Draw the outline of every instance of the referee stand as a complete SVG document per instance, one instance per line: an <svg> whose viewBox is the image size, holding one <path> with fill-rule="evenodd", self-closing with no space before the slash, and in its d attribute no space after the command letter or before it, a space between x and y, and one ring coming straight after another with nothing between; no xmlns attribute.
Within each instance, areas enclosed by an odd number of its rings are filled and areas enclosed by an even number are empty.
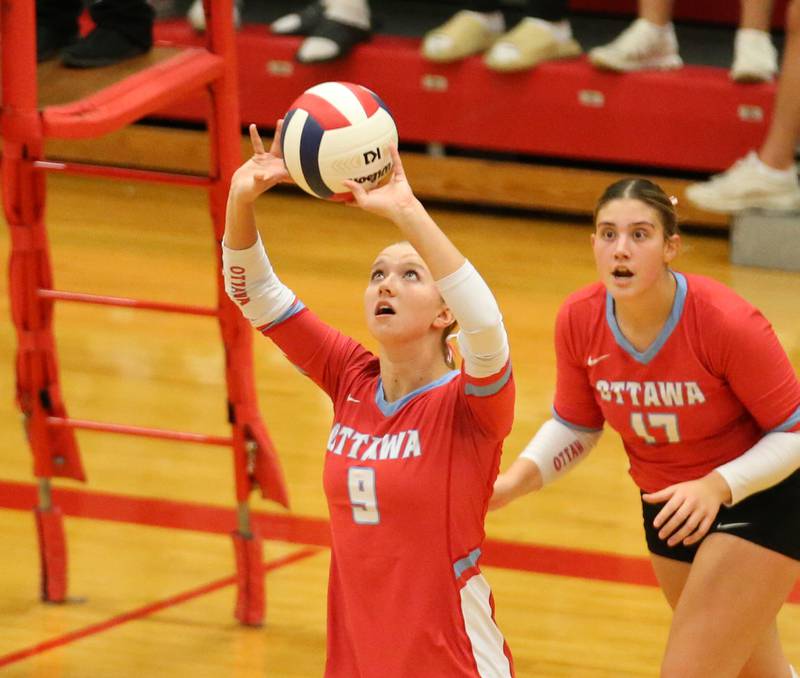
<svg viewBox="0 0 800 678"><path fill-rule="evenodd" d="M235 616L244 625L260 625L264 618L265 600L261 537L251 523L248 499L253 490L259 489L263 497L288 506L286 487L274 447L258 411L253 372L251 327L225 294L219 265L229 179L241 161L237 71L231 0L204 0L207 22L206 47L182 49L170 57L75 102L38 108L35 3L31 0L4 0L0 5L0 44L2 48L2 106L0 120L3 142L2 166L3 204L11 238L9 270L12 319L17 333L16 399L23 416L39 490L39 500L35 512L41 567L41 599L55 603L67 601L67 552L63 515L53 498L52 480L61 477L83 482L87 481L74 431L78 429L221 446L232 450L239 524L231 526L238 586ZM62 172L124 180L204 187L208 192L215 241L217 294L216 306L209 308L57 290L54 285L45 220L46 172ZM61 393L53 323L53 308L55 301L93 304L213 317L219 322L225 355L229 436L218 436L69 418ZM208 175L200 176L76 162L52 162L43 156L46 139L92 139L123 128L144 117L201 92L208 95L208 136L211 160Z"/></svg>

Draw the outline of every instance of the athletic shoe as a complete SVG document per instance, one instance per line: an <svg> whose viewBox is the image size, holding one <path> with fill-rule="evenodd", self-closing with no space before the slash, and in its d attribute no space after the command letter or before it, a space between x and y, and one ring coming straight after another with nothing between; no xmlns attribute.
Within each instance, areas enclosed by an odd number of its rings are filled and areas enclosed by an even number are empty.
<svg viewBox="0 0 800 678"><path fill-rule="evenodd" d="M545 61L579 56L582 51L580 46L574 39L558 40L554 31L541 19L526 17L512 30L500 37L492 46L483 58L487 68L501 72L512 72L530 69Z"/></svg>
<svg viewBox="0 0 800 678"><path fill-rule="evenodd" d="M345 57L355 45L369 40L371 36L371 31L349 24L333 20L323 16L315 26L310 34L303 42L295 55L297 62L308 64L328 62Z"/></svg>
<svg viewBox="0 0 800 678"><path fill-rule="evenodd" d="M187 13L186 18L190 25L198 32L202 32L206 30L206 20L202 0L194 0ZM233 7L233 21L236 28L240 27L241 21L241 13L240 8L241 4L241 0L235 0Z"/></svg>
<svg viewBox="0 0 800 678"><path fill-rule="evenodd" d="M484 51L489 48L500 35L503 30L495 30L475 12L463 10L458 12L444 24L427 33L424 37L422 43L422 54L427 60L443 63L454 62Z"/></svg>
<svg viewBox="0 0 800 678"><path fill-rule="evenodd" d="M780 210L789 210L800 208L800 184L796 171L779 172L764 165L754 150L726 171L716 175L706 182L692 184L685 189L686 197L699 208L715 212L730 213L749 208L756 208Z"/></svg>
<svg viewBox="0 0 800 678"><path fill-rule="evenodd" d="M67 47L62 52L62 64L68 67L79 68L91 68L109 66L146 53L150 50L151 44L144 45L135 43L122 33L106 27L98 26L85 36Z"/></svg>
<svg viewBox="0 0 800 678"><path fill-rule="evenodd" d="M752 29L739 29L736 33L734 47L734 59L730 72L730 76L734 81L746 83L754 82L768 82L774 79L778 71L778 53L772 42L769 32Z"/></svg>
<svg viewBox="0 0 800 678"><path fill-rule="evenodd" d="M590 50L588 57L590 62L597 67L618 72L627 72L650 69L658 69L663 70L680 68L683 64L678 52L678 44L672 23L661 28L642 18L635 21L612 42Z"/></svg>
<svg viewBox="0 0 800 678"><path fill-rule="evenodd" d="M275 34L286 35L309 35L313 30L322 17L324 9L321 1L307 5L303 10L285 15L273 21L270 27L271 32Z"/></svg>

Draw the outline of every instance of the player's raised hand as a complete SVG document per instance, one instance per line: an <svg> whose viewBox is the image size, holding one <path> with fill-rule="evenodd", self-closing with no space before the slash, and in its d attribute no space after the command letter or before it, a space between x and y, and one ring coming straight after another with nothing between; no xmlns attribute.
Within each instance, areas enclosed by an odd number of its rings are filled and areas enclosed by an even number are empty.
<svg viewBox="0 0 800 678"><path fill-rule="evenodd" d="M702 478L669 486L657 492L642 495L644 501L655 504L667 502L652 522L654 527L659 530L658 536L670 546L682 543L687 546L697 543L706 535L716 517L722 503L730 500L730 488L720 474L714 471Z"/></svg>
<svg viewBox="0 0 800 678"><path fill-rule="evenodd" d="M236 170L231 181L231 193L238 199L252 202L260 195L278 183L287 183L291 182L281 154L279 140L284 120L278 120L274 137L270 149L266 151L255 124L249 125L249 131L253 152L252 157Z"/></svg>
<svg viewBox="0 0 800 678"><path fill-rule="evenodd" d="M383 185L367 191L360 183L352 181L343 181L344 185L353 193L354 203L366 211L382 216L396 222L403 217L403 213L413 208L417 202L412 190L407 180L397 147L391 145L390 150L393 166L393 172L389 180Z"/></svg>

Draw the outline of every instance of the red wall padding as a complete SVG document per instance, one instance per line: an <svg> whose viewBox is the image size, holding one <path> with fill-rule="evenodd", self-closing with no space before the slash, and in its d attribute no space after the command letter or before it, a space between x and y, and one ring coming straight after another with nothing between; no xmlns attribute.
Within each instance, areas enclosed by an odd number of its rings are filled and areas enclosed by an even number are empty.
<svg viewBox="0 0 800 678"><path fill-rule="evenodd" d="M547 63L530 72L512 75L493 73L476 57L454 65L433 65L420 58L418 40L380 35L358 48L346 60L309 67L292 61L300 39L271 36L263 25L244 27L238 35L242 123L254 122L269 129L304 88L325 80L343 80L363 84L380 94L396 118L402 142L434 142L464 148L603 162L703 171L721 170L750 149L758 146L766 131L774 95L774 85L740 85L730 82L726 69L690 65L678 71L621 75L599 72L582 59ZM160 23L157 37L183 44L197 39L183 21ZM200 101L167 110L168 115L182 119L199 119Z"/></svg>

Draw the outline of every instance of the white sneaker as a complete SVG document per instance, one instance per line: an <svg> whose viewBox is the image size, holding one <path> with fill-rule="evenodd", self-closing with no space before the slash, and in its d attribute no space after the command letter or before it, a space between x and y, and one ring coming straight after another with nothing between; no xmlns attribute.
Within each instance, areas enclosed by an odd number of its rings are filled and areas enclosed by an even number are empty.
<svg viewBox="0 0 800 678"><path fill-rule="evenodd" d="M635 21L612 42L590 50L588 57L590 62L597 67L620 72L628 72L646 69L659 69L663 70L680 68L683 64L678 52L678 44L673 25L670 23L661 27L641 18Z"/></svg>
<svg viewBox="0 0 800 678"><path fill-rule="evenodd" d="M699 208L715 212L730 213L748 208L756 208L780 210L791 210L800 207L800 184L795 168L785 171L775 170L763 164L754 150L726 171L713 177L707 182L692 184L685 189L686 197Z"/></svg>
<svg viewBox="0 0 800 678"><path fill-rule="evenodd" d="M187 20L192 27L199 32L205 31L206 27L206 23L202 0L194 0L186 16ZM233 15L234 26L237 28L240 26L241 22L240 10L241 0L234 0Z"/></svg>
<svg viewBox="0 0 800 678"><path fill-rule="evenodd" d="M768 32L752 29L739 29L736 33L734 47L734 58L729 77L738 82L768 82L773 80L778 71L778 53L771 40L771 36Z"/></svg>

